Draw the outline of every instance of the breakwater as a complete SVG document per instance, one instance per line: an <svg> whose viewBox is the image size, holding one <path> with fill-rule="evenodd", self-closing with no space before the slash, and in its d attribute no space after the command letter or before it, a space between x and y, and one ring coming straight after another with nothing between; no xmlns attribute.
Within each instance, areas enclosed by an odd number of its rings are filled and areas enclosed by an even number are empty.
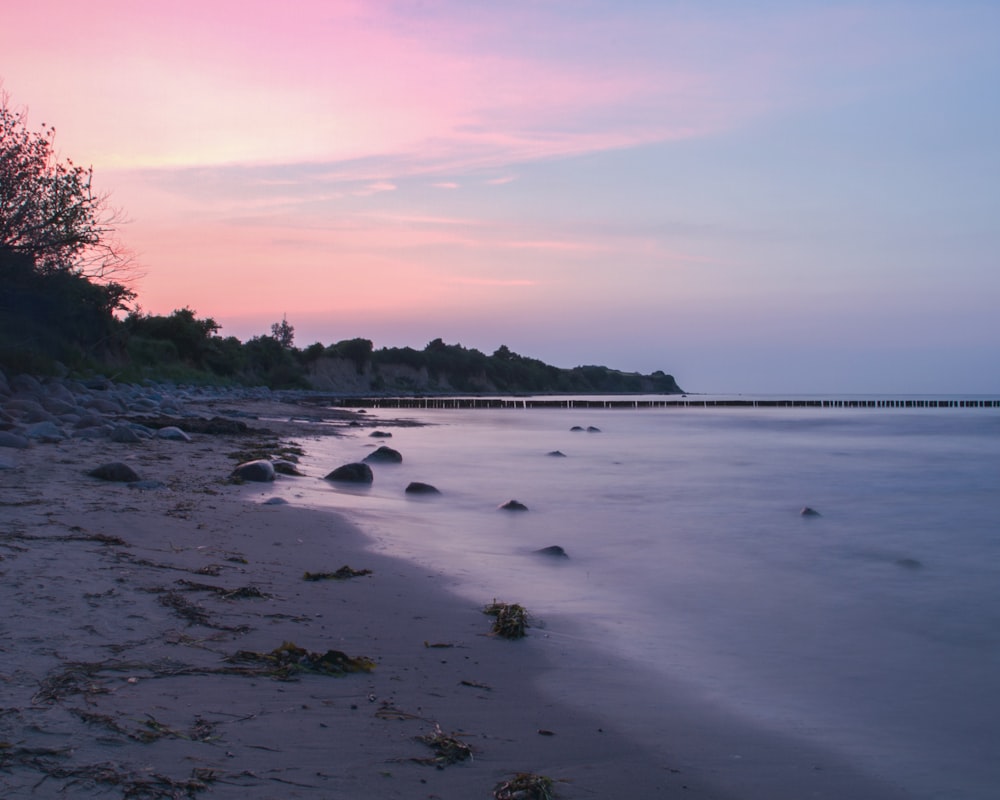
<svg viewBox="0 0 1000 800"><path fill-rule="evenodd" d="M405 396L401 397L368 397L343 399L337 405L362 408L411 409L522 409L547 408L570 409L725 408L847 408L898 409L949 408L1000 408L1000 399L968 398L931 399L925 398L845 398L829 399L807 398L736 398L708 399L673 396L658 398L602 398L424 396Z"/></svg>

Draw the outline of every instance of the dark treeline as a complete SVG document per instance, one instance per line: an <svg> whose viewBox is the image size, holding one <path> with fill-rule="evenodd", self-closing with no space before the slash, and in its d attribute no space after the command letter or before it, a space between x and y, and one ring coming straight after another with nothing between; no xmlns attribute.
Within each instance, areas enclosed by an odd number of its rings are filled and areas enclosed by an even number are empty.
<svg viewBox="0 0 1000 800"><path fill-rule="evenodd" d="M0 366L11 372L53 373L63 368L107 374L122 381L165 380L182 383L264 385L274 388L338 388L380 392L445 391L477 392L672 393L681 391L671 376L658 371L649 376L622 372L602 366L581 366L565 370L513 352L503 344L492 354L435 339L420 351L406 346L375 349L371 340L356 337L326 346L318 342L302 349L294 347L294 328L285 320L272 326L272 332L245 341L219 335L220 325L211 318L200 318L188 307L164 316L133 311L120 320L114 313L119 307L120 291L71 273L40 274L23 258L0 248ZM346 387L317 380L331 373L348 378Z"/></svg>
<svg viewBox="0 0 1000 800"><path fill-rule="evenodd" d="M220 324L185 307L165 316L144 314L133 303L137 296L127 285L133 269L129 254L115 239L121 214L109 206L107 196L92 191L92 171L58 159L53 152L54 128L46 127L35 133L26 126L24 112L13 109L0 91L0 368L12 373L101 373L122 381L156 380L183 383L265 385L274 388L319 388L342 391L572 392L577 393L680 392L672 377L659 371L646 377L592 365L563 370L517 354L502 345L491 355L436 339L419 351L408 347L374 349L371 340L356 338L325 346L319 342L300 350L294 346L294 329L285 319L271 326L271 332L245 341L219 335Z"/></svg>

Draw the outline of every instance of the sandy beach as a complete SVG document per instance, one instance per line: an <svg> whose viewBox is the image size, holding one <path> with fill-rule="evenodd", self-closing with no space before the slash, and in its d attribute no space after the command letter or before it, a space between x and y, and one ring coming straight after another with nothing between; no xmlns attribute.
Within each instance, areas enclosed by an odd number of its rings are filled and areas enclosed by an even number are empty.
<svg viewBox="0 0 1000 800"><path fill-rule="evenodd" d="M4 797L275 798L486 798L519 772L549 776L558 798L843 798L893 798L901 795L823 754L747 729L718 710L691 707L681 696L663 710L662 726L631 729L559 698L597 692L621 694L623 708L646 703L614 662L580 663L581 653L540 627L515 642L490 635L490 617L449 593L442 574L367 551L364 533L338 514L266 502L274 484L231 482L228 475L249 452L287 453L291 443L307 449L317 430L295 420L326 418L325 435L354 435L362 417L250 397L185 400L179 421L225 417L249 423L248 433L189 433L189 441L151 436L129 443L101 436L34 439L28 447L0 447L0 652L0 792ZM99 481L87 472L111 461L131 465L141 483ZM345 579L305 580L305 573L333 573L345 565L363 574ZM7 395L6 428L15 434L27 424L12 409ZM327 651L340 651L360 670L336 675L340 657ZM109 421L134 415L135 409L103 412ZM311 481L323 476L279 476L277 481Z"/></svg>

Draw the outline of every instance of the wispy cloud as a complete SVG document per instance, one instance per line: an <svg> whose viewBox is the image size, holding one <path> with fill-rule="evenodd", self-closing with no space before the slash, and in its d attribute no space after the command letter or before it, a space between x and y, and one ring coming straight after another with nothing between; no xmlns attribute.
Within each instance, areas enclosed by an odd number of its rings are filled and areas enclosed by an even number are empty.
<svg viewBox="0 0 1000 800"><path fill-rule="evenodd" d="M432 183L431 186L438 189L455 190L460 188L460 184L456 182L447 181L445 182L440 182Z"/></svg>
<svg viewBox="0 0 1000 800"><path fill-rule="evenodd" d="M381 181L369 184L361 189L354 191L353 194L360 197L369 196L380 193L396 191L397 187L395 184L385 181Z"/></svg>
<svg viewBox="0 0 1000 800"><path fill-rule="evenodd" d="M527 279L508 279L459 277L453 279L453 283L475 286L500 287L527 287L539 285L539 281Z"/></svg>

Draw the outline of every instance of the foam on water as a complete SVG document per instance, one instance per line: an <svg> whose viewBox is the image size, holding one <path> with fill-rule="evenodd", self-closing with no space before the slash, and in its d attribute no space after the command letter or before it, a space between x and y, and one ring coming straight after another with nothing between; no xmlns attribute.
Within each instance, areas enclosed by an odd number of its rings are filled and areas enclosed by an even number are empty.
<svg viewBox="0 0 1000 800"><path fill-rule="evenodd" d="M374 486L360 490L301 480L279 487L309 502L351 511L381 550L426 564L454 578L456 592L479 604L498 599L522 603L541 617L568 622L558 627L625 656L702 697L770 727L811 738L910 783L915 797L981 797L981 789L1000 785L994 703L1000 692L1000 414L995 410L706 409L542 410L371 412L374 419L410 417L431 423L425 427L393 427L388 442L359 435L310 444L305 469L317 476L383 442L403 452L401 465L376 465ZM402 492L410 480L435 484L443 495L415 498ZM565 547L569 559L544 558L532 552L549 544ZM529 513L501 512L496 507L514 497L529 506ZM571 432L573 425L600 427L600 432ZM801 516L804 505L819 510L819 517Z"/></svg>

